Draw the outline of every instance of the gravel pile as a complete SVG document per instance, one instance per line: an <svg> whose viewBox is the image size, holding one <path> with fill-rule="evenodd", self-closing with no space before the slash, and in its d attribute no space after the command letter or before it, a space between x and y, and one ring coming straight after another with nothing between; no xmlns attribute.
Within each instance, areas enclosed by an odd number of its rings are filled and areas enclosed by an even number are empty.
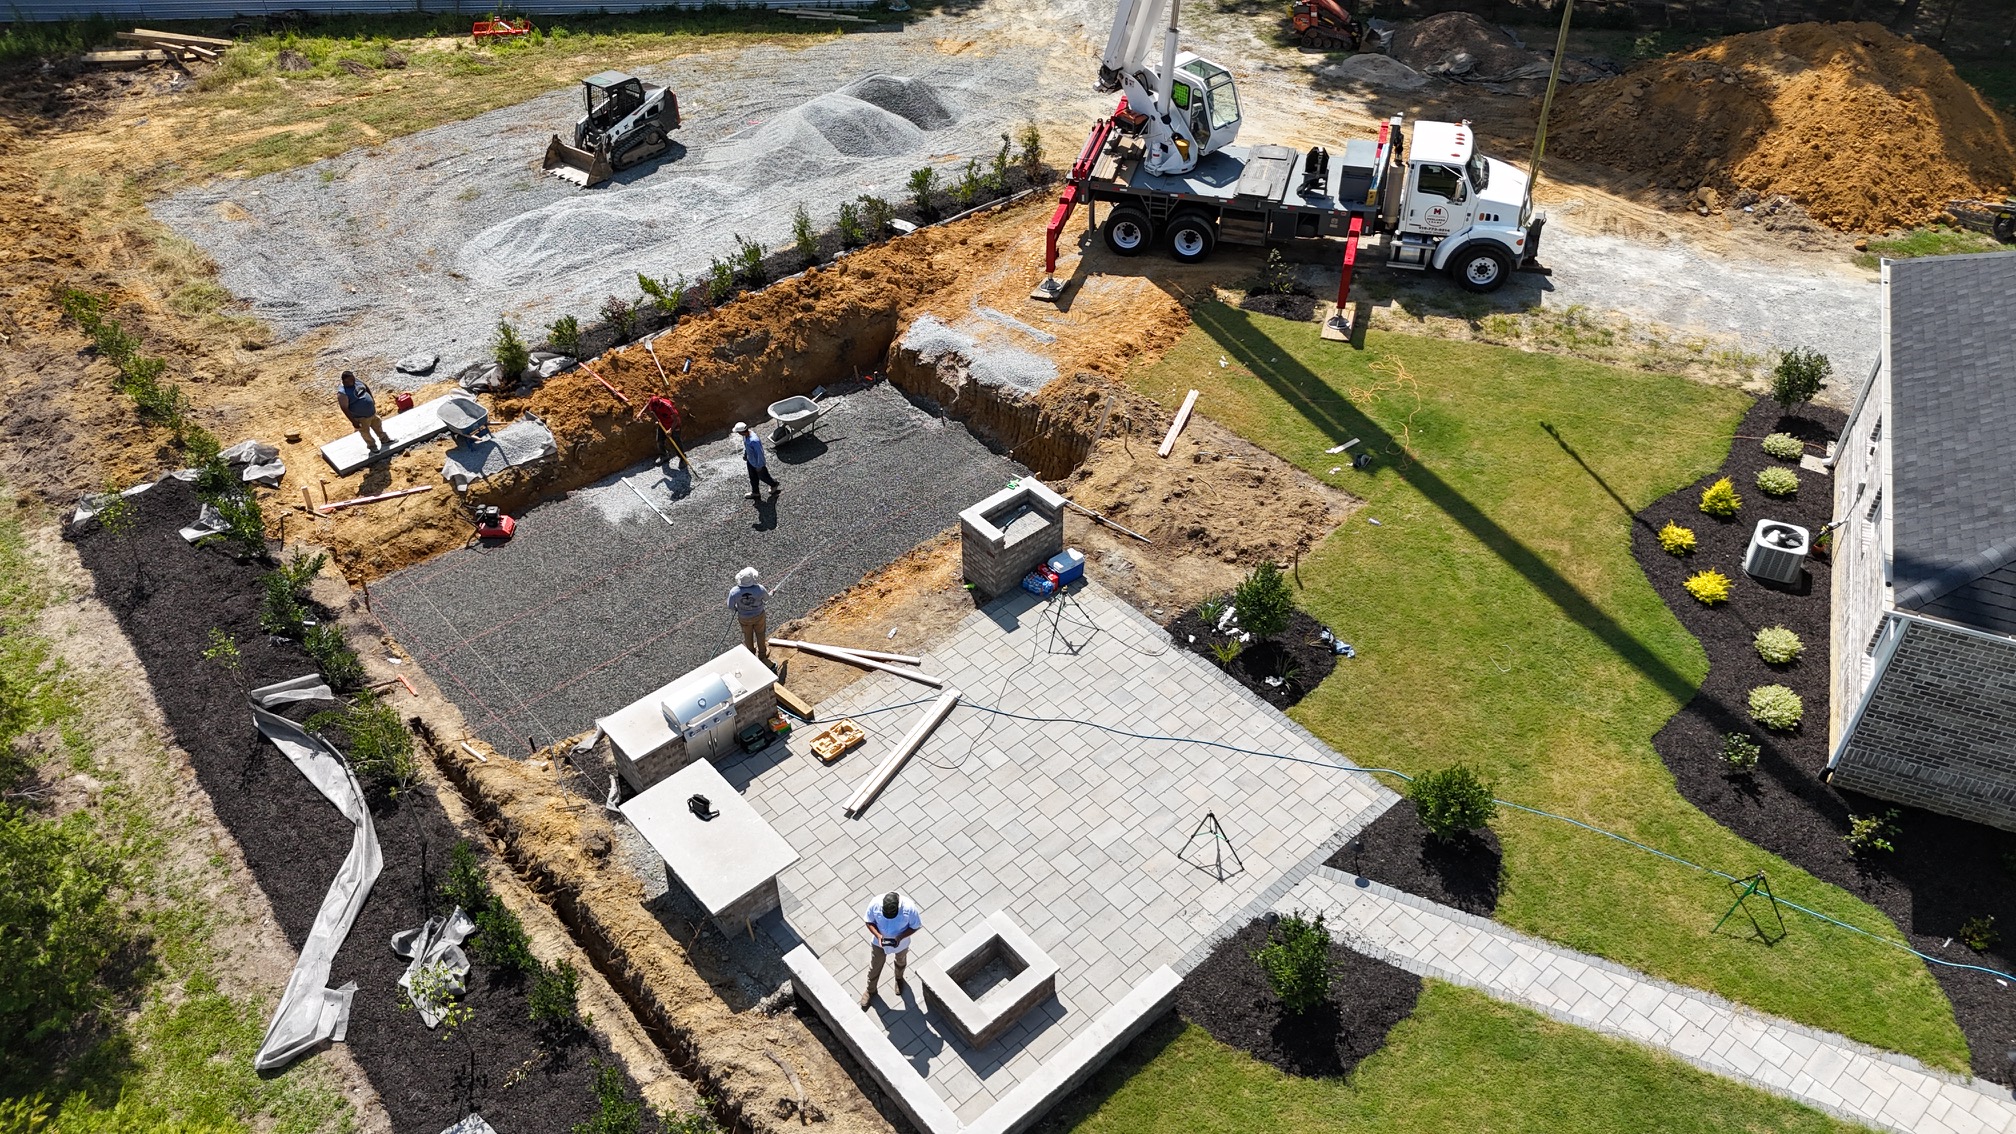
<svg viewBox="0 0 2016 1134"><path fill-rule="evenodd" d="M758 131L759 135L773 126L789 125L795 133L797 123L803 123L833 152L852 157L889 157L916 153L923 145L923 131L912 122L886 109L844 94L837 93L823 96L783 116Z"/></svg>
<svg viewBox="0 0 2016 1134"><path fill-rule="evenodd" d="M903 118L923 130L936 130L952 124L957 118L938 96L931 86L915 79L892 75L874 75L857 80L842 88L838 93L870 104Z"/></svg>
<svg viewBox="0 0 2016 1134"><path fill-rule="evenodd" d="M986 386L1005 387L1025 393L1036 393L1058 377L1056 366L1049 360L1016 347L988 341L987 324L951 326L929 313L918 316L901 340L901 347L914 353L925 363L935 365L949 356L964 360L969 378Z"/></svg>
<svg viewBox="0 0 2016 1134"><path fill-rule="evenodd" d="M1427 84L1428 78L1406 64L1386 55L1371 53L1353 55L1338 63L1321 65L1315 69L1319 77L1333 82L1403 90L1415 90Z"/></svg>

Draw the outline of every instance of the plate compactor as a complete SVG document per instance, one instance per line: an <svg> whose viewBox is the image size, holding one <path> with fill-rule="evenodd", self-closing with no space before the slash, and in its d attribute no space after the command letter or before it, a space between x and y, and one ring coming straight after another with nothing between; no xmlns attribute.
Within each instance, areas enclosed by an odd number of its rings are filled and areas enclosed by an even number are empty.
<svg viewBox="0 0 2016 1134"><path fill-rule="evenodd" d="M613 69L583 79L587 113L576 122L571 146L557 134L552 137L542 163L546 172L587 189L606 181L617 171L629 168L670 149L669 132L680 125L677 96L666 87L652 85Z"/></svg>

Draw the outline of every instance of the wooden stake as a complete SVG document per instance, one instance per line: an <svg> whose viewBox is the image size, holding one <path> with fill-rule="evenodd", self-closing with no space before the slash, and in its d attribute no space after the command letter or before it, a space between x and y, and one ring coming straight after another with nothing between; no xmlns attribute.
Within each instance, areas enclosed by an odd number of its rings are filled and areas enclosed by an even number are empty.
<svg viewBox="0 0 2016 1134"><path fill-rule="evenodd" d="M327 514L357 506L370 504L398 498L414 494L431 492L435 486L427 485L364 497L359 497L327 504L315 509L318 514Z"/></svg>
<svg viewBox="0 0 2016 1134"><path fill-rule="evenodd" d="M321 488L321 495L324 506L328 504L329 500L327 492L327 483L326 479L319 479L318 477Z"/></svg>
<svg viewBox="0 0 2016 1134"><path fill-rule="evenodd" d="M1194 389L1189 391L1158 451L1158 457L1164 458L1168 457L1178 436L1187 422L1199 395L1199 391Z"/></svg>
<svg viewBox="0 0 2016 1134"><path fill-rule="evenodd" d="M303 499L304 508L312 512L315 510L312 493L308 487L304 484L301 488Z"/></svg>

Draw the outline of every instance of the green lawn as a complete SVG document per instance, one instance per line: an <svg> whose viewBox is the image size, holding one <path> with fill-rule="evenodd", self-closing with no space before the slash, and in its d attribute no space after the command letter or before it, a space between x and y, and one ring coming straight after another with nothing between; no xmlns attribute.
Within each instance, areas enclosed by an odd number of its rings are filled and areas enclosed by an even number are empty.
<svg viewBox="0 0 2016 1134"><path fill-rule="evenodd" d="M1364 352L1320 340L1315 328L1205 303L1190 334L1131 383L1172 408L1190 387L1203 391L1197 410L1364 500L1368 506L1301 563L1299 601L1360 651L1291 714L1356 763L1413 771L1465 760L1483 769L1502 798L1572 816L1735 875L1766 869L1778 894L1895 938L1895 928L1877 911L1740 839L1682 800L1649 740L1705 675L1706 657L1653 592L1628 551L1630 512L1711 470L1722 459L1748 399L1729 390L1547 355L1430 338L1373 333ZM1720 880L1555 820L1508 812L1496 824L1505 846L1506 888L1497 914L1505 923L1665 978L1958 1071L1967 1067L1967 1049L1946 1000L1917 957L1862 936L1788 914L1789 935L1774 946L1710 931L1731 900ZM1376 461L1365 473L1323 450L1356 437Z"/></svg>
<svg viewBox="0 0 2016 1134"><path fill-rule="evenodd" d="M1055 1111L1042 1129L1083 1134L1253 1134L1276 1131L1492 1132L1497 1134L1656 1130L1666 1134L1720 1131L1843 1132L1861 1129L1795 1103L1700 1071L1680 1060L1558 1023L1460 987L1427 981L1414 1015L1393 1029L1386 1046L1343 1080L1292 1077L1213 1040L1204 1030L1170 1019L1147 1032Z"/></svg>
<svg viewBox="0 0 2016 1134"><path fill-rule="evenodd" d="M1994 251L2003 247L1988 234L1962 228L1933 225L1868 240L1868 251L1856 254L1857 265L1873 270L1878 268L1880 258L1901 259L1918 257Z"/></svg>

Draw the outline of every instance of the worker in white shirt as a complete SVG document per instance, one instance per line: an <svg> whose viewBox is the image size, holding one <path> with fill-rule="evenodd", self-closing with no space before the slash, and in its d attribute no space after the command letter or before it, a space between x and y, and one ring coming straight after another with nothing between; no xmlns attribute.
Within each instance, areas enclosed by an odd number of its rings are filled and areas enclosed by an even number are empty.
<svg viewBox="0 0 2016 1134"><path fill-rule="evenodd" d="M921 915L918 909L908 898L896 891L890 891L869 903L865 912L865 924L871 939L871 958L866 987L860 1001L861 1009L867 1010L875 993L886 955L894 955L895 985L905 989L905 974L910 937L922 928Z"/></svg>

